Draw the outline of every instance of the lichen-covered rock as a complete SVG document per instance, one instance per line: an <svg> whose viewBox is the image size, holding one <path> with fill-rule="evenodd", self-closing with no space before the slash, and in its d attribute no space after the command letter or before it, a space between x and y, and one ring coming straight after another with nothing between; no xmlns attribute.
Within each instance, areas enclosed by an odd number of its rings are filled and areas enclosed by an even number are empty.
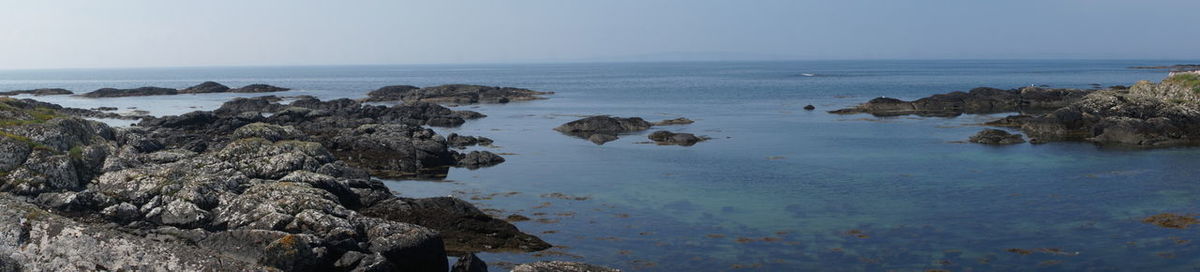
<svg viewBox="0 0 1200 272"><path fill-rule="evenodd" d="M512 269L513 272L619 272L620 270L594 265L576 262L554 261L544 261L518 265Z"/></svg>
<svg viewBox="0 0 1200 272"><path fill-rule="evenodd" d="M229 258L222 252L192 245L183 241L151 239L111 228L107 226L80 222L54 214L33 205L16 200L12 195L0 193L0 216L0 255L6 259L0 262L13 262L26 271L68 271L91 270L132 271L268 271L268 268L252 263Z"/></svg>
<svg viewBox="0 0 1200 272"><path fill-rule="evenodd" d="M270 141L293 140L304 140L308 137L301 131L292 126L281 126L258 122L259 123L252 123L241 127L234 131L233 138L262 138Z"/></svg>

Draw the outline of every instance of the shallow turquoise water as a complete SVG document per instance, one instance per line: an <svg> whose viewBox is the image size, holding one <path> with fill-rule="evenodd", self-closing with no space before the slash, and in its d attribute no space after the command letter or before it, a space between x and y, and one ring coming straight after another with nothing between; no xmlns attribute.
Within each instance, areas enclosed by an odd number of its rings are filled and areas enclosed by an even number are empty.
<svg viewBox="0 0 1200 272"><path fill-rule="evenodd" d="M406 196L457 195L501 215L518 214L541 220L515 223L522 229L561 247L537 254L486 254L482 257L492 265L546 259L587 261L636 271L723 270L888 270L1193 270L1200 266L1195 229L1165 229L1139 222L1146 216L1163 212L1200 213L1196 170L1200 149L1120 150L1076 142L998 147L959 143L981 128L978 124L1004 114L950 118L839 116L823 112L882 96L908 99L980 86L1011 88L1036 84L1084 88L1092 84L1112 85L1162 79L1162 71L1128 70L1128 66L1185 63L1189 61L829 61L817 62L582 64L526 65L206 68L103 70L0 71L0 89L62 87L78 91L107 87L184 87L210 79L233 86L261 82L299 89L282 95L308 94L325 98L358 97L379 86L394 84L430 85L460 83L512 86L558 92L547 100L499 105L463 106L490 116L443 132L485 136L497 140L493 152L513 153L503 165L477 170L453 169L446 182L388 181L389 186ZM655 120L685 116L698 122L667 129L710 136L715 139L689 147L642 145L646 132L600 146L556 133L550 128L592 113L640 117ZM41 98L75 107L120 106L167 114L214 108L234 94L210 94L115 99ZM543 196L552 192L588 198L580 201ZM1033 250L1027 256L1006 251L1013 248ZM807 103L819 107L815 112L801 110Z"/></svg>

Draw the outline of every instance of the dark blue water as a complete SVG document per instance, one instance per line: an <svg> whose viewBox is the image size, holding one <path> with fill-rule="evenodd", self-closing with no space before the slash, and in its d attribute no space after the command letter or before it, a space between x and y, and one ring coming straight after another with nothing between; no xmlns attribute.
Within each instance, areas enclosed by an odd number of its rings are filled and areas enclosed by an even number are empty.
<svg viewBox="0 0 1200 272"><path fill-rule="evenodd" d="M959 143L983 127L976 125L1005 115L969 115L953 118L842 116L823 113L881 96L909 99L981 86L1012 88L1033 85L1086 88L1092 85L1129 85L1139 80L1161 80L1166 72L1125 68L1137 65L1166 65L1196 61L870 61L406 66L195 68L163 69L0 71L0 90L58 86L82 92L102 87L185 87L210 79L234 86L263 82L298 89L281 95L313 95L324 98L359 97L377 87L395 84L428 85L459 83L511 86L558 92L547 100L499 105L463 106L490 116L457 128L439 131L495 138L497 147L481 148L506 154L507 163L476 171L453 169L446 182L388 181L389 186L406 196L458 195L497 215L521 214L537 220L515 224L559 247L534 254L500 253L481 256L498 269L506 264L538 260L571 260L597 263L633 271L808 270L1192 270L1200 268L1200 249L1192 242L1196 229L1164 229L1140 221L1156 213L1200 213L1200 183L1195 174L1200 163L1200 149L1118 150L1081 143L1060 143L998 147ZM715 138L690 147L645 145L645 132L600 146L556 133L551 128L589 114L638 116L651 120L689 117L697 123L666 128ZM121 106L168 114L215 108L232 93L114 99L40 98L74 107ZM583 197L587 200L555 198L552 193ZM801 109L809 103L819 108L811 112ZM1008 249L1027 249L1029 254L1012 253Z"/></svg>

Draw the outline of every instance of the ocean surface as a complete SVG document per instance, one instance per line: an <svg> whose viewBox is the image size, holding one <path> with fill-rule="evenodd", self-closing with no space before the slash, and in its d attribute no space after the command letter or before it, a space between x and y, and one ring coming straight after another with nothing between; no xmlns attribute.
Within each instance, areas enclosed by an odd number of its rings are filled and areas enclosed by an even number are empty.
<svg viewBox="0 0 1200 272"><path fill-rule="evenodd" d="M896 117L880 118L867 115L831 115L825 111L853 105L880 96L910 99L982 86L1013 88L1034 85L1081 88L1132 84L1139 80L1161 80L1166 71L1127 69L1137 65L1171 65L1190 61L846 61L382 66L194 68L0 71L0 90L58 87L83 92L105 87L187 87L210 79L233 87L261 82L297 90L275 95L312 95L324 99L365 97L366 92L387 85L405 84L423 86L457 83L509 86L557 92L544 100L496 105L460 106L490 116L439 132L490 137L496 146L479 148L503 154L508 162L480 170L452 169L446 181L384 181L403 197L454 196L464 198L500 217L516 213L535 220L514 223L521 229L557 246L539 253L487 253L480 256L498 271L511 264L539 260L583 261L634 271L814 270L831 271L886 270L1156 271L1200 269L1200 228L1166 229L1140 221L1157 213L1200 214L1200 148L1137 150L1103 148L1088 143L994 146L961 143L985 122L1006 114L960 116L955 118ZM697 123L662 128L708 136L714 139L690 147L645 145L647 130L601 146L560 134L551 129L585 115L639 116L651 121L687 116ZM103 99L51 96L35 98L72 107L116 106L127 112L134 108L162 116L215 108L235 93ZM801 109L811 103L816 111Z"/></svg>

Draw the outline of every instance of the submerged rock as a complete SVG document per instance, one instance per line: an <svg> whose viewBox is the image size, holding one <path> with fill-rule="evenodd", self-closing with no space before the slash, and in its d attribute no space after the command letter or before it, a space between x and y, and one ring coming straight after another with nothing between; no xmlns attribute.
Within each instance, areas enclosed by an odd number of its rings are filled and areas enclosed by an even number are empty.
<svg viewBox="0 0 1200 272"><path fill-rule="evenodd" d="M449 197L437 197L435 198L415 199L397 198L384 201L362 210L364 215L424 226L437 230L444 237L447 251L460 253L499 250L528 252L549 249L551 245L534 236L523 233L510 223L489 216L463 200Z"/></svg>
<svg viewBox="0 0 1200 272"><path fill-rule="evenodd" d="M677 125L683 125L690 124L694 123L694 121L687 118L680 117L680 118L665 120L657 122L653 124L654 126Z"/></svg>
<svg viewBox="0 0 1200 272"><path fill-rule="evenodd" d="M974 143L998 145L1002 145L1024 143L1025 141L1021 134L1011 134L1006 131L995 129L985 129L970 137L969 141Z"/></svg>
<svg viewBox="0 0 1200 272"><path fill-rule="evenodd" d="M553 94L549 92L541 92L525 89L506 87L495 87L475 85L453 84L421 88L405 85L389 86L370 92L365 100L373 102L388 101L421 102L465 104L488 103L507 103L513 101L523 101L543 99L540 95Z"/></svg>
<svg viewBox="0 0 1200 272"><path fill-rule="evenodd" d="M1153 215L1141 220L1145 223L1151 224L1162 227L1167 228L1183 229L1188 227L1190 225L1200 223L1195 216L1187 216L1168 213L1163 213L1161 214Z"/></svg>

